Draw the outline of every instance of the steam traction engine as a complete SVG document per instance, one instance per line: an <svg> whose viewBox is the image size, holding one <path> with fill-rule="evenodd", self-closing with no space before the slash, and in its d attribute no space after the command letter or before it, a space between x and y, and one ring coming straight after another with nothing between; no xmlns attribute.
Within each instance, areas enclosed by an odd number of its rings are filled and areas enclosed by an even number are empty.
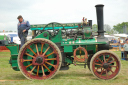
<svg viewBox="0 0 128 85"><path fill-rule="evenodd" d="M98 36L99 37L95 38L92 32L92 20L88 20L83 18L83 23L68 23L62 24L54 22L53 23L36 25L31 25L32 35L33 35L33 39L25 43L23 47L19 50L20 46L16 44L9 44L5 46L10 49L11 53L10 63L13 69L17 71L21 71L24 76L29 79L40 79L38 80L45 79L49 79L55 76L58 71L61 70L67 70L69 69L69 65L72 64L76 65L83 64L84 68L87 65L90 70L93 74L95 76L100 79L104 79L106 80L115 78L118 74L120 72L121 64L119 57L114 53L110 51L109 50L109 43L108 39L104 37L103 20L103 6L105 5L96 5L97 20L98 26Z"/></svg>

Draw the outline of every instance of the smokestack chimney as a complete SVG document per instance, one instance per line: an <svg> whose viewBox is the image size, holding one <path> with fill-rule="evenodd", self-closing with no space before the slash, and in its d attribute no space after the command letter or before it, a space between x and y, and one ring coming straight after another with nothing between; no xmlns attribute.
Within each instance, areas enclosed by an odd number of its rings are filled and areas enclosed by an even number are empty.
<svg viewBox="0 0 128 85"><path fill-rule="evenodd" d="M104 31L105 33L104 28L103 14L103 9L104 5L100 4L95 6L96 8L97 19L98 31L98 36L103 37L104 37Z"/></svg>

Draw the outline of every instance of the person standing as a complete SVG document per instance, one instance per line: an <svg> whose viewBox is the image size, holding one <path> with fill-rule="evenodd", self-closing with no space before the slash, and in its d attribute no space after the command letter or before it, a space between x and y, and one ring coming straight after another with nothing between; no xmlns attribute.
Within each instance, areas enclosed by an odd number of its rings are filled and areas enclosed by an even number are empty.
<svg viewBox="0 0 128 85"><path fill-rule="evenodd" d="M113 42L116 43L118 42L114 39Z"/></svg>
<svg viewBox="0 0 128 85"><path fill-rule="evenodd" d="M114 40L112 38L111 43L114 43Z"/></svg>
<svg viewBox="0 0 128 85"><path fill-rule="evenodd" d="M18 28L17 26L18 33L19 39L20 37L21 44L20 48L25 44L26 38L28 34L28 29L29 31L30 27L29 21L25 21L21 15L20 14L17 18L19 22L18 23Z"/></svg>
<svg viewBox="0 0 128 85"><path fill-rule="evenodd" d="M119 50L120 52L121 50L121 42L120 38L118 38Z"/></svg>
<svg viewBox="0 0 128 85"><path fill-rule="evenodd" d="M128 60L127 56L128 50L128 40L126 40L126 42L123 47L124 47L124 55L126 60Z"/></svg>
<svg viewBox="0 0 128 85"><path fill-rule="evenodd" d="M128 39L128 35L125 41L125 43Z"/></svg>

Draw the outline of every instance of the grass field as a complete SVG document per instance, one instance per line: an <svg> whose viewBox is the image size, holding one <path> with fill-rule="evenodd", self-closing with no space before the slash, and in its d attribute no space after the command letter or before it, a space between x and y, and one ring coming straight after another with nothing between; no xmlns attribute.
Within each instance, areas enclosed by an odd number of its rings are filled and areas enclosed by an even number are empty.
<svg viewBox="0 0 128 85"><path fill-rule="evenodd" d="M112 80L99 80L93 76L91 72L90 72L88 68L84 68L84 66L78 66L70 65L70 69L65 71L60 71L53 79L47 80L35 80L31 81L26 79L21 73L20 71L14 71L11 67L8 60L9 60L10 56L10 53L8 52L0 52L0 85L128 85L128 61L121 60L122 66L122 68L120 73L116 79ZM119 51L116 51L118 52L114 52L116 53L120 56L121 55Z"/></svg>

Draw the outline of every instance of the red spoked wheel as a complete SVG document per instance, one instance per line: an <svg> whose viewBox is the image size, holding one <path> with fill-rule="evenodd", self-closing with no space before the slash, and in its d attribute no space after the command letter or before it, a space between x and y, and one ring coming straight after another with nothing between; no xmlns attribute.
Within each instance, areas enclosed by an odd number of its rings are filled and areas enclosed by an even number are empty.
<svg viewBox="0 0 128 85"><path fill-rule="evenodd" d="M59 70L62 62L61 53L59 49L54 43L49 40L40 38L36 38L38 39L34 39L28 42L24 45L23 46L19 52L18 59L18 65L20 70L25 77L29 79L36 79L40 80L49 79L55 76L56 74Z"/></svg>
<svg viewBox="0 0 128 85"><path fill-rule="evenodd" d="M121 62L118 56L114 53L107 50L104 50L100 51L95 54L94 55L91 60L90 65L91 72L92 72L94 76L95 76L99 79L105 79L103 80L113 79L119 74L121 67Z"/></svg>

